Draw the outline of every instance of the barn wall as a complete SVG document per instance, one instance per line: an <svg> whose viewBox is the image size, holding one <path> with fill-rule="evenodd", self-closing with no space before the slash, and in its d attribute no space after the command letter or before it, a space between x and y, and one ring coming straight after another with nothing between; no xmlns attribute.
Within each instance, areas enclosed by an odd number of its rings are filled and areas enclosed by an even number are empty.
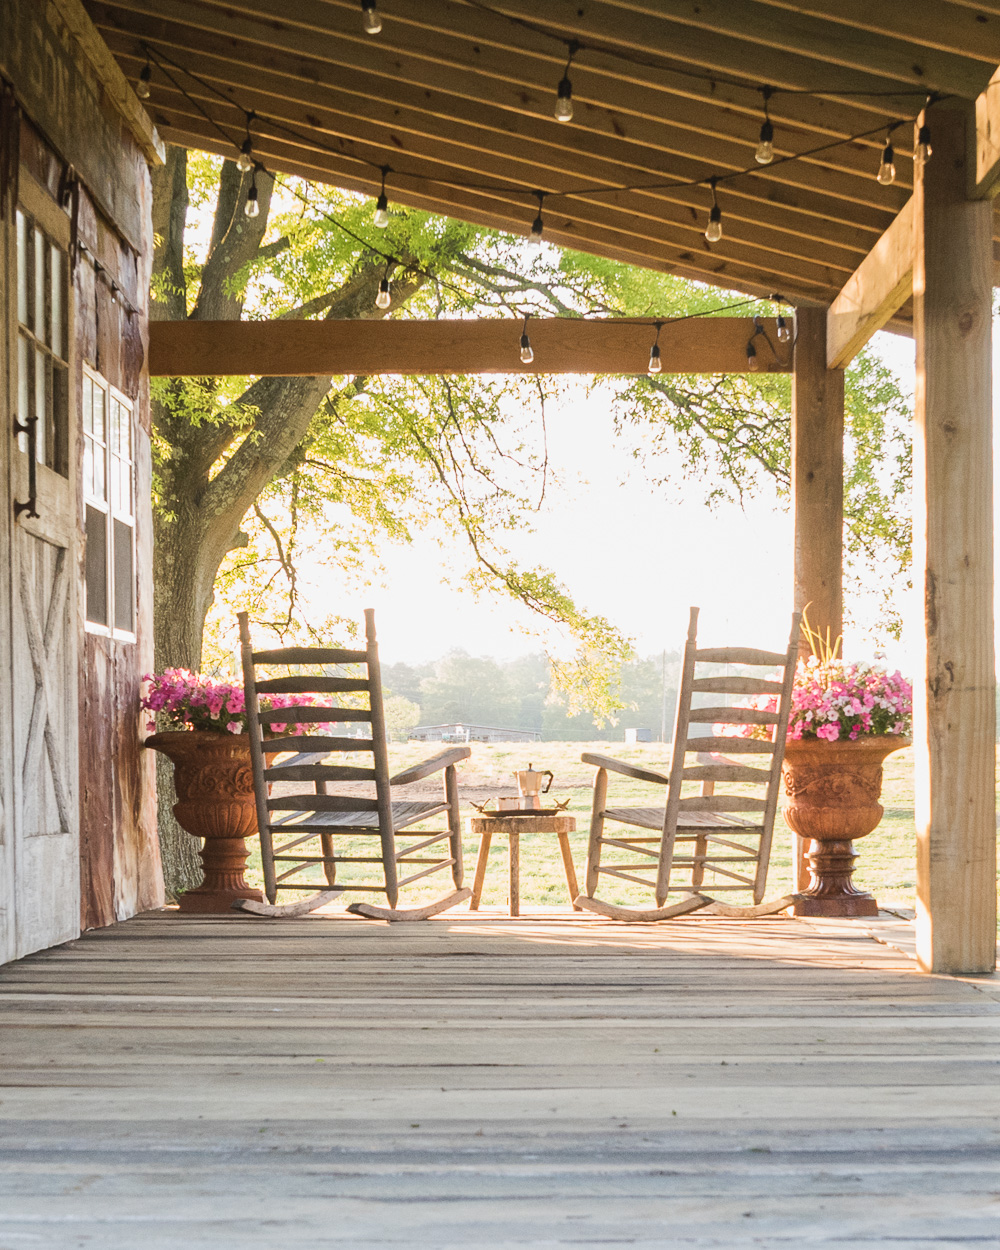
<svg viewBox="0 0 1000 1250"><path fill-rule="evenodd" d="M73 399L76 409L71 458L77 485L77 538L75 556L79 705L79 785L80 927L105 925L162 902L163 892L156 831L153 759L141 746L138 700L141 676L152 667L151 566L151 471L148 375L146 369L149 266L152 258L151 189L145 158L65 26L57 5L25 0L4 0L4 46L0 51L0 73L11 83L21 109L20 160L22 176L32 178L63 204L79 249L72 275ZM84 621L84 508L82 483L83 437L80 407L85 362L132 401L136 543L136 638L130 642L87 630Z"/></svg>

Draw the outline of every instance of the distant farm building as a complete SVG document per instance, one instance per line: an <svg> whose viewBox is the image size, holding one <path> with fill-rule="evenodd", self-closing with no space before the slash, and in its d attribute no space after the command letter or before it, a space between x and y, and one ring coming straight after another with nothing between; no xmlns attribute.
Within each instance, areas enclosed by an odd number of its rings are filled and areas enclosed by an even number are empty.
<svg viewBox="0 0 1000 1250"><path fill-rule="evenodd" d="M624 732L624 739L626 744L647 743L652 742L652 733L650 729L646 728L627 728Z"/></svg>
<svg viewBox="0 0 1000 1250"><path fill-rule="evenodd" d="M509 742L530 742L541 741L541 731L490 727L465 723L448 723L446 724L417 726L409 732L409 740L432 742L484 742L488 743Z"/></svg>

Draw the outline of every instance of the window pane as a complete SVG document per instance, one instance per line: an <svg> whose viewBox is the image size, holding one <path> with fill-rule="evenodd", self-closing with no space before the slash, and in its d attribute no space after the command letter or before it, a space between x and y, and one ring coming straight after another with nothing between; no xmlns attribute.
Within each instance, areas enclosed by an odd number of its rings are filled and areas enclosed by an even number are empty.
<svg viewBox="0 0 1000 1250"><path fill-rule="evenodd" d="M50 463L52 468L66 478L69 472L69 371L65 365L50 362L50 377L52 389L52 405L53 421L51 458Z"/></svg>
<svg viewBox="0 0 1000 1250"><path fill-rule="evenodd" d="M32 327L37 338L42 342L46 342L46 278L45 269L46 249L44 237L37 227L34 232L34 302Z"/></svg>
<svg viewBox="0 0 1000 1250"><path fill-rule="evenodd" d="M20 323L28 326L28 276L29 270L28 247L28 223L22 212L18 211L16 215L17 250L17 293L18 319Z"/></svg>
<svg viewBox="0 0 1000 1250"><path fill-rule="evenodd" d="M36 429L36 460L43 464L48 463L47 452L50 444L51 408L49 401L48 372L48 361L44 353L36 350L35 355L35 395L34 414L37 418Z"/></svg>
<svg viewBox="0 0 1000 1250"><path fill-rule="evenodd" d="M19 334L18 339L18 406L17 417L20 422L25 422L30 415L30 399L31 387L30 383L33 371L33 349L30 343L23 335ZM18 439L18 449L26 454L28 446L26 434L19 434Z"/></svg>
<svg viewBox="0 0 1000 1250"><path fill-rule="evenodd" d="M126 523L117 519L113 521L114 533L114 624L116 629L134 632L134 586L132 528Z"/></svg>
<svg viewBox="0 0 1000 1250"><path fill-rule="evenodd" d="M92 440L89 436L85 436L84 446L83 484L85 496L93 496L94 454L94 445Z"/></svg>
<svg viewBox="0 0 1000 1250"><path fill-rule="evenodd" d="M61 250L53 244L50 249L51 270L51 344L54 355L64 360L69 358L64 346L64 320L65 312L63 295L64 291L65 257Z"/></svg>
<svg viewBox="0 0 1000 1250"><path fill-rule="evenodd" d="M86 618L88 622L108 626L107 530L107 519L105 514L89 505L86 509Z"/></svg>
<svg viewBox="0 0 1000 1250"><path fill-rule="evenodd" d="M93 390L93 431L95 439L103 445L106 441L106 393L100 386L95 384Z"/></svg>
<svg viewBox="0 0 1000 1250"><path fill-rule="evenodd" d="M84 429L84 433L93 433L93 382L89 375L84 372L82 386L82 405Z"/></svg>

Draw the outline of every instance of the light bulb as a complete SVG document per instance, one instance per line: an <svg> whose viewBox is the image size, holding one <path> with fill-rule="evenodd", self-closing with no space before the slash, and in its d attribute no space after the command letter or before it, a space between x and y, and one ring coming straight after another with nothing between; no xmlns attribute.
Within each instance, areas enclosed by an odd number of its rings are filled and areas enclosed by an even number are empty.
<svg viewBox="0 0 1000 1250"><path fill-rule="evenodd" d="M254 162L252 152L252 139L248 136L243 143L236 164L239 171L245 174L251 172L254 167Z"/></svg>
<svg viewBox="0 0 1000 1250"><path fill-rule="evenodd" d="M532 364L534 357L529 337L525 331L520 338L520 359L523 364Z"/></svg>
<svg viewBox="0 0 1000 1250"><path fill-rule="evenodd" d="M881 185L887 186L894 182L896 175L896 170L894 162L894 150L891 142L887 141L883 150L877 176L877 182Z"/></svg>
<svg viewBox="0 0 1000 1250"><path fill-rule="evenodd" d="M659 344L654 343L651 349L650 357L648 365L648 373L652 375L660 373L662 369L662 364Z"/></svg>
<svg viewBox="0 0 1000 1250"><path fill-rule="evenodd" d="M255 218L259 215L258 190L255 182L252 182L248 190L244 210L246 216L251 219Z"/></svg>
<svg viewBox="0 0 1000 1250"><path fill-rule="evenodd" d="M529 245L538 246L541 244L544 227L544 224L541 212L539 212L532 224L529 239Z"/></svg>
<svg viewBox="0 0 1000 1250"><path fill-rule="evenodd" d="M388 200L384 190L379 196L377 200L373 223L377 228L386 228L389 224Z"/></svg>
<svg viewBox="0 0 1000 1250"><path fill-rule="evenodd" d="M141 70L138 79L136 87L136 95L141 99L148 99L150 95L151 66L148 62Z"/></svg>
<svg viewBox="0 0 1000 1250"><path fill-rule="evenodd" d="M930 139L930 128L927 124L920 126L918 133L918 138L914 156L915 161L919 164L924 164L931 158L932 150Z"/></svg>
<svg viewBox="0 0 1000 1250"><path fill-rule="evenodd" d="M720 241L723 237L721 208L716 204L711 207L708 225L705 233L705 237L708 242L713 243Z"/></svg>
<svg viewBox="0 0 1000 1250"><path fill-rule="evenodd" d="M389 308L391 303L390 286L388 278L384 277L380 281L378 293L376 297L375 304L377 308L384 309Z"/></svg>
<svg viewBox="0 0 1000 1250"><path fill-rule="evenodd" d="M571 121L573 116L572 85L568 76L564 76L558 85L554 113L556 120L563 121Z"/></svg>
<svg viewBox="0 0 1000 1250"><path fill-rule="evenodd" d="M784 316L778 314L777 323L776 335L779 342L786 343L791 340L791 330Z"/></svg>
<svg viewBox="0 0 1000 1250"><path fill-rule="evenodd" d="M747 366L749 371L756 372L759 370L759 361L757 355L756 349L752 341L747 344L746 354L747 356Z"/></svg>
<svg viewBox="0 0 1000 1250"><path fill-rule="evenodd" d="M766 118L761 127L758 145L755 154L756 162L762 165L770 164L774 158L773 140L774 132L773 124Z"/></svg>
<svg viewBox="0 0 1000 1250"><path fill-rule="evenodd" d="M373 35L380 33L382 26L382 21L377 11L376 0L361 0L362 15L363 21L363 28L366 33Z"/></svg>

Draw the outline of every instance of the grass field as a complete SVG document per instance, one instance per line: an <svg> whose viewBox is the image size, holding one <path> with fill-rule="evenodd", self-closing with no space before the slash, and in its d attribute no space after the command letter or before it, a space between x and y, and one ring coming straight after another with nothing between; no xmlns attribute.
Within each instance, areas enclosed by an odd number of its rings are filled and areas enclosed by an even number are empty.
<svg viewBox="0 0 1000 1250"><path fill-rule="evenodd" d="M530 762L538 769L551 769L555 775L551 796L560 800L570 799L569 813L577 818L577 831L571 840L581 887L585 858L593 768L580 762L581 751L593 751L663 770L667 750L659 744L624 745L617 743L473 744L473 756L461 767L459 776L464 818L475 813L469 801L483 802L489 795L516 793L512 772ZM860 855L855 878L858 885L871 891L883 906L906 908L914 907L915 843L912 748L891 755L886 762L882 801L886 812L877 830L855 846ZM553 835L521 835L521 908L568 906L568 896L556 839ZM791 852L793 836L779 815L776 827L767 894L772 897L792 888ZM506 903L506 839L494 839L483 897L483 907L503 907ZM652 803L656 800L649 788L623 778L612 778L611 801ZM434 747L415 743L390 747L390 765L394 772L435 753ZM444 893L442 876L414 884L401 901L412 905ZM466 883L470 885L478 847L476 839L465 837ZM606 898L624 903L644 897L623 883L619 891L605 890ZM255 844L247 878L261 885L259 851ZM726 897L732 902L750 901L735 893Z"/></svg>

